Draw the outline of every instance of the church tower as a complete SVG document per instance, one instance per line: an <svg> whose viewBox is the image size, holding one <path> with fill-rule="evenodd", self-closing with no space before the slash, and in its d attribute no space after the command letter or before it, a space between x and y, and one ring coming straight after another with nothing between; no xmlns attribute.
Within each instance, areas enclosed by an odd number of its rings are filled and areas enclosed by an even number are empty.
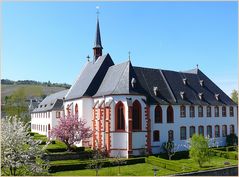
<svg viewBox="0 0 239 177"><path fill-rule="evenodd" d="M102 50L103 48L101 42L100 30L99 23L99 19L97 15L97 19L96 34L95 41L93 49L94 55L94 62L99 58L97 57L102 56Z"/></svg>

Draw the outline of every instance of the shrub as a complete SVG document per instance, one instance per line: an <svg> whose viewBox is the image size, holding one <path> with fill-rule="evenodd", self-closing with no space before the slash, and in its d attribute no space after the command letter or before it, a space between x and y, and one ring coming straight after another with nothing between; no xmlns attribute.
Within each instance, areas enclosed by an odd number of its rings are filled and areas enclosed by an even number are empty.
<svg viewBox="0 0 239 177"><path fill-rule="evenodd" d="M55 140L51 140L51 144L56 144L56 141Z"/></svg>
<svg viewBox="0 0 239 177"><path fill-rule="evenodd" d="M85 151L85 147L81 147L73 146L70 148L71 151L76 152L84 152Z"/></svg>
<svg viewBox="0 0 239 177"><path fill-rule="evenodd" d="M30 131L30 136L34 136L35 133L31 132Z"/></svg>
<svg viewBox="0 0 239 177"><path fill-rule="evenodd" d="M183 167L181 166L176 163L175 162L163 159L152 156L149 156L147 159L147 163L149 163L153 165L159 166L160 167L165 168L172 171L180 172L184 169L181 168ZM188 169L186 170L190 170L192 168L187 167Z"/></svg>
<svg viewBox="0 0 239 177"><path fill-rule="evenodd" d="M231 146L238 145L238 138L236 134L231 134L226 136L226 140L227 146Z"/></svg>
<svg viewBox="0 0 239 177"><path fill-rule="evenodd" d="M54 172L63 171L78 170L82 170L87 168L91 162L92 161L88 160L86 161L80 162L73 164L57 164L51 165L50 169L49 167L49 172L54 173ZM125 159L126 163L121 165L130 165L140 163L145 163L145 158L143 157L138 157L140 158ZM102 167L116 166L118 164L114 164L113 165L112 160L106 159L102 161ZM69 151L68 153L70 153Z"/></svg>
<svg viewBox="0 0 239 177"><path fill-rule="evenodd" d="M238 159L238 155L234 153L229 151L230 152L223 151L216 149L211 149L210 154L211 152L214 156L215 155L219 157L223 157L228 159L237 160Z"/></svg>
<svg viewBox="0 0 239 177"><path fill-rule="evenodd" d="M46 152L49 153L53 153L60 152L64 152L68 149L64 148L50 148L48 149L47 147Z"/></svg>
<svg viewBox="0 0 239 177"><path fill-rule="evenodd" d="M194 134L190 142L191 147L190 150L190 158L197 162L200 167L202 167L202 164L207 161L209 161L209 148L208 141L204 136L200 135Z"/></svg>

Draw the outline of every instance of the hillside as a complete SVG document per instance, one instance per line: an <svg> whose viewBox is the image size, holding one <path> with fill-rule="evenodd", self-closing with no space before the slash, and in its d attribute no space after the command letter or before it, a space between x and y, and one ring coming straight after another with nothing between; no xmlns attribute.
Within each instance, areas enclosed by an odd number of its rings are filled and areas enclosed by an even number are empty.
<svg viewBox="0 0 239 177"><path fill-rule="evenodd" d="M1 80L1 100L3 104L6 96L10 96L11 95L16 91L20 89L24 89L26 94L27 99L28 98L35 97L43 97L56 92L67 89L71 86L67 84L62 84L46 82L42 83L43 82L31 81L14 81L8 80L4 79L6 80Z"/></svg>

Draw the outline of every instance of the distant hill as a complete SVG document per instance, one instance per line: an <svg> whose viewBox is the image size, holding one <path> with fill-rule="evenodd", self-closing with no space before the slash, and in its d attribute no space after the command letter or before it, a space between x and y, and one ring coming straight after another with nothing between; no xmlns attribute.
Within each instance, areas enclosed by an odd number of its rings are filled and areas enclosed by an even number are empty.
<svg viewBox="0 0 239 177"><path fill-rule="evenodd" d="M27 94L27 98L42 97L48 96L50 94L63 90L70 88L71 85L64 83L63 84L59 83L51 83L50 81L46 82L41 82L30 80L24 80L14 81L7 79L2 79L1 82L1 100L3 104L6 96L10 96L16 91L21 88L24 88Z"/></svg>

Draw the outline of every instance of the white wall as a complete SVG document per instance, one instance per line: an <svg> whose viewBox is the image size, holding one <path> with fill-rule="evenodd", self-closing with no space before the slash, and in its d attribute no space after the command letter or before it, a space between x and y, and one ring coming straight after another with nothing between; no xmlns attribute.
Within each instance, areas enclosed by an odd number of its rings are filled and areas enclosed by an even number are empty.
<svg viewBox="0 0 239 177"><path fill-rule="evenodd" d="M53 110L51 111L36 113L31 113L31 126L32 130L30 131L35 132L44 135L48 137L49 137L48 129L48 125L50 125L50 129L54 128L57 124L56 112L60 112L60 115L63 116L63 111L57 110ZM42 126L42 129L38 128L39 129L32 127L35 125Z"/></svg>
<svg viewBox="0 0 239 177"><path fill-rule="evenodd" d="M220 146L226 145L225 144L225 137L222 137L222 125L227 125L227 132L229 135L230 131L230 125L233 124L235 128L235 133L237 133L237 109L235 105L234 110L234 117L229 117L229 108L227 105L227 117L222 117L222 108L223 107L219 106L219 117L214 117L214 106L211 106L211 113L212 117L206 117L206 106L203 106L203 116L205 117L198 117L198 107L199 106L195 105L195 117L191 118L189 114L189 107L187 104L186 109L186 117L182 118L180 116L180 105L175 105L173 106L174 114L174 123L167 123L167 109L168 105L159 105L161 106L163 115L162 114L163 119L163 123L154 123L154 113L155 105L152 105L150 109L151 115L151 128L152 149L153 153L158 153L160 152L162 143L168 141L168 131L173 129L174 133L174 140L175 144L181 145L180 151L181 150L185 150L185 146L188 144L186 140L180 140L180 127L182 126L186 126L187 138L188 140L190 131L189 128L191 126L195 126L196 133L198 133L198 126L202 125L203 127L204 125L204 136L206 136L207 132L207 125L211 125L212 127L212 137L216 136L215 135L215 128L214 130L215 125L219 125L220 127L220 137L215 139L217 143L216 144ZM153 139L153 131L155 130L159 130L160 132L160 141L158 142L154 142ZM211 143L214 142L214 139L211 139Z"/></svg>

